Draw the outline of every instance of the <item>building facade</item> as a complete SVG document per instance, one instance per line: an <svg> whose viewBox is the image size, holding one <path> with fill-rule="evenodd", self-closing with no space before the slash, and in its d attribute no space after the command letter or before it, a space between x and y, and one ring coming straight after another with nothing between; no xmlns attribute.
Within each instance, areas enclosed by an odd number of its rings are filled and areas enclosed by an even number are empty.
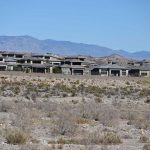
<svg viewBox="0 0 150 150"><path fill-rule="evenodd" d="M0 52L0 71L22 71L28 73L61 73L65 75L87 75L108 76L116 76L121 77L125 76L125 77L129 76L138 77L150 77L150 61L137 61L128 62L130 63L124 65L112 62L109 62L109 64L97 64L96 62L88 60L86 57L80 56L71 56L63 57L50 54L39 54L11 52Z"/></svg>

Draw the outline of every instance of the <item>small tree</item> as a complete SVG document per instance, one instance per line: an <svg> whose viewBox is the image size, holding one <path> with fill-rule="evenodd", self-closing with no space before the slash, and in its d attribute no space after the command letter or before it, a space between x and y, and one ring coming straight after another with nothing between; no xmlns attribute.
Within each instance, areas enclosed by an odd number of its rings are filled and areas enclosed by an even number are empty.
<svg viewBox="0 0 150 150"><path fill-rule="evenodd" d="M53 69L53 73L59 74L63 72L62 71L60 67L54 67Z"/></svg>

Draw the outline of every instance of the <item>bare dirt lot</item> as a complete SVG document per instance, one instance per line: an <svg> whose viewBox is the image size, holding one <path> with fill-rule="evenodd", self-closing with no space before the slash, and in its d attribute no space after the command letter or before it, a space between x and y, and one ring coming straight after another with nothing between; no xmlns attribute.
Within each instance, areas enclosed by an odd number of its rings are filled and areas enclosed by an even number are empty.
<svg viewBox="0 0 150 150"><path fill-rule="evenodd" d="M0 149L5 150L60 150L58 149L67 150L150 150L150 78L133 78L110 77L88 76L71 76L43 74L26 74L19 72L0 72Z"/></svg>

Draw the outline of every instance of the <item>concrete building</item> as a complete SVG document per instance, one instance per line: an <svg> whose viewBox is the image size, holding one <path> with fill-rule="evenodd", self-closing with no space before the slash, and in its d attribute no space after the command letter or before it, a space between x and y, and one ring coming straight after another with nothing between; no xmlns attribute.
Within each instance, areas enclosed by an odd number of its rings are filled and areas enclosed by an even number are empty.
<svg viewBox="0 0 150 150"><path fill-rule="evenodd" d="M91 75L95 75L106 76L128 76L128 68L125 67L117 64L108 64L106 65L101 65L93 66L91 69Z"/></svg>
<svg viewBox="0 0 150 150"><path fill-rule="evenodd" d="M81 56L71 56L63 57L55 56L51 54L36 54L26 53L12 52L8 52L2 51L4 52L0 52L0 70L3 71L19 71L41 73L60 73L68 75L89 75L110 76L123 76L144 77L150 77L150 61L142 60L144 61L130 61L124 65L120 65L114 62L113 61L108 64L96 64L96 63L93 58L91 59Z"/></svg>

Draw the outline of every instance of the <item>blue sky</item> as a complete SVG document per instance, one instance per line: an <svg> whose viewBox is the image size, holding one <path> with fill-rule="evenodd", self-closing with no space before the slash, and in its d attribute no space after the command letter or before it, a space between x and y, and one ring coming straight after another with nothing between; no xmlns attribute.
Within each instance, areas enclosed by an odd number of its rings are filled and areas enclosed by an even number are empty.
<svg viewBox="0 0 150 150"><path fill-rule="evenodd" d="M105 46L117 50L122 49L130 51L136 51L145 50L150 51L150 0L0 0L0 35L30 35L37 38L42 39L48 39L65 40L69 41L86 43L91 44L97 44L101 46Z"/></svg>

